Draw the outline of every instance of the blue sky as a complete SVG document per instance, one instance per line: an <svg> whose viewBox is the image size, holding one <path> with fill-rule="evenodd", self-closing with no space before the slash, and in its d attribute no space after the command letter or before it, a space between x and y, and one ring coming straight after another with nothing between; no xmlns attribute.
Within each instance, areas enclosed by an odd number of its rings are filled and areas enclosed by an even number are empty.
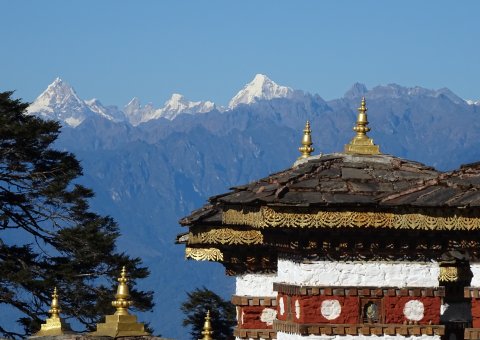
<svg viewBox="0 0 480 340"><path fill-rule="evenodd" d="M0 31L3 37L0 52L0 90L17 89L17 95L31 102L57 75L71 84L83 99L96 97L106 104L124 105L135 95L144 103L150 101L159 106L175 91L192 100L212 100L223 105L258 72L266 74L277 83L319 94L326 99L340 97L355 82L363 82L369 87L390 83L431 88L447 87L465 99L480 99L480 1L324 1L282 0L204 1L149 1L91 0L10 1L0 0Z"/></svg>

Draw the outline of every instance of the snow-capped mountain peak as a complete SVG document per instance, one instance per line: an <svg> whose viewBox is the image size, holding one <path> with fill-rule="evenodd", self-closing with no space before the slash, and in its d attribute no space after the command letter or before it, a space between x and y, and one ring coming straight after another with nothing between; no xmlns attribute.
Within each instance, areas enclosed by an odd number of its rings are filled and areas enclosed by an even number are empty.
<svg viewBox="0 0 480 340"><path fill-rule="evenodd" d="M169 110L176 110L176 111L184 109L189 107L190 102L186 101L184 96L180 94L176 93L173 93L170 98L170 99L165 102L164 105L164 109Z"/></svg>
<svg viewBox="0 0 480 340"><path fill-rule="evenodd" d="M98 99L94 98L93 99L87 100L84 101L90 110L105 118L109 120L116 121L123 121L125 117L125 114L115 106L104 106Z"/></svg>
<svg viewBox="0 0 480 340"><path fill-rule="evenodd" d="M140 107L140 101L138 97L133 97L127 105L125 105L124 109L125 113L129 114L130 112L130 111L139 109Z"/></svg>
<svg viewBox="0 0 480 340"><path fill-rule="evenodd" d="M142 118L142 122L155 119L163 118L171 120L175 119L178 115L183 114L190 114L203 113L211 111L215 108L215 104L210 101L196 101L198 102L188 101L182 94L174 93L164 104L162 108L156 110L150 114L146 115Z"/></svg>
<svg viewBox="0 0 480 340"><path fill-rule="evenodd" d="M474 101L476 100L465 100L465 102L469 105L476 105L480 106L480 100Z"/></svg>
<svg viewBox="0 0 480 340"><path fill-rule="evenodd" d="M38 115L48 119L54 119L64 122L69 125L74 127L80 124L88 115L93 113L89 108L77 95L74 89L67 83L57 77L37 99L29 106L28 113Z"/></svg>
<svg viewBox="0 0 480 340"><path fill-rule="evenodd" d="M72 87L61 79L57 77L37 99L29 106L29 111L36 112L42 109L51 109L51 106L60 106L68 104L76 104L80 105L84 103L80 100Z"/></svg>
<svg viewBox="0 0 480 340"><path fill-rule="evenodd" d="M202 113L210 111L215 107L214 103L210 101L199 101L195 102L186 100L184 96L178 93L174 93L169 100L166 101L163 108L164 112L187 113Z"/></svg>
<svg viewBox="0 0 480 340"><path fill-rule="evenodd" d="M229 103L228 108L232 109L241 104L251 104L259 100L269 100L275 98L291 97L293 93L293 89L289 87L281 86L277 84L265 75L261 74L257 74L251 82L244 86L244 88L240 91L233 97Z"/></svg>
<svg viewBox="0 0 480 340"><path fill-rule="evenodd" d="M138 97L133 97L127 105L124 106L123 111L127 120L133 125L137 125L141 123L146 121L145 119L155 113L155 109L153 104L149 103L142 107L141 103Z"/></svg>

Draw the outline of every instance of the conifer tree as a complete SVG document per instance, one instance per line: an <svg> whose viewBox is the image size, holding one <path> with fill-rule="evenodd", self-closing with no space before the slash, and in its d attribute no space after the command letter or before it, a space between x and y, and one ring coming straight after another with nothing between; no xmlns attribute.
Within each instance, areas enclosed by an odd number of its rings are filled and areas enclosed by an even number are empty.
<svg viewBox="0 0 480 340"><path fill-rule="evenodd" d="M22 331L12 331L14 325L0 324L0 337L19 338L36 331L47 316L53 288L57 285L61 302L62 316L83 330L91 330L103 315L114 313L111 302L120 268L125 265L131 277L131 284L149 275L148 269L141 266L141 260L117 251L115 243L119 235L118 226L112 218L98 215L90 211L88 202L94 192L74 182L82 173L81 166L72 153L55 150L52 146L61 131L59 123L42 119L26 114L27 103L12 98L12 92L2 92L0 96L0 314L9 313L19 315L17 322L21 325ZM136 309L142 311L151 310L153 293L132 289L131 293Z"/></svg>
<svg viewBox="0 0 480 340"><path fill-rule="evenodd" d="M192 292L187 293L187 300L182 304L181 309L185 316L183 323L184 326L189 326L191 330L190 333L192 340L202 339L202 332L207 311L210 310L210 314L214 340L225 340L234 339L233 332L233 328L236 323L235 314L235 307L231 302L223 300L219 295L204 287L201 289L197 288Z"/></svg>

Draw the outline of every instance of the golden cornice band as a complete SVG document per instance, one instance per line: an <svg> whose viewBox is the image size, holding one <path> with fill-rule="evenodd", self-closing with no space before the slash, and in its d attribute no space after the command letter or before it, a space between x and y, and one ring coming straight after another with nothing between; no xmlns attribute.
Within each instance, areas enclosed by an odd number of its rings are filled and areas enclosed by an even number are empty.
<svg viewBox="0 0 480 340"><path fill-rule="evenodd" d="M187 259L190 258L199 261L223 261L223 254L219 249L215 248L194 248L186 247L185 252L185 256Z"/></svg>
<svg viewBox="0 0 480 340"><path fill-rule="evenodd" d="M458 268L456 267L440 267L439 280L439 281L444 282L455 282L459 280L459 275Z"/></svg>
<svg viewBox="0 0 480 340"><path fill-rule="evenodd" d="M240 231L227 228L221 228L219 229L213 229L205 232L191 233L188 234L188 244L224 244L233 245L240 244L244 245L263 244L263 236L261 232L257 230Z"/></svg>
<svg viewBox="0 0 480 340"><path fill-rule="evenodd" d="M222 223L232 225L247 225L256 228L273 228L277 227L288 228L375 228L401 229L430 230L480 230L480 218L454 215L448 216L432 216L420 213L399 213L377 212L333 211L320 211L316 213L294 213L278 212L269 207L262 207L257 211L249 211L230 209L223 212L222 217Z"/></svg>

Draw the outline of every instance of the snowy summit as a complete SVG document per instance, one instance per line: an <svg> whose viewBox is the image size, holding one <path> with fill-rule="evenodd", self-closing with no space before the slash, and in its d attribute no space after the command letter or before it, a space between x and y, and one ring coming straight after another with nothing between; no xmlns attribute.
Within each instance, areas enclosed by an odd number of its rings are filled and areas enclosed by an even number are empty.
<svg viewBox="0 0 480 340"><path fill-rule="evenodd" d="M53 119L65 122L69 125L75 127L81 123L91 111L85 103L77 95L72 87L61 79L57 77L47 88L28 108L28 113L37 115L49 119Z"/></svg>
<svg viewBox="0 0 480 340"><path fill-rule="evenodd" d="M107 119L115 121L119 121L123 120L123 113L113 106L103 106L99 100L95 99L85 101L79 98L74 89L68 83L57 77L37 99L28 107L27 112L30 114L39 116L47 119L51 119L63 122L71 127L75 127L79 125L88 117L99 115Z"/></svg>
<svg viewBox="0 0 480 340"><path fill-rule="evenodd" d="M154 119L162 117L171 120L175 118L180 114L185 113L189 114L202 113L209 112L215 108L215 104L210 101L200 101L194 102L186 100L184 96L180 94L174 93L169 100L166 101L162 109L156 111L156 115L150 118Z"/></svg>
<svg viewBox="0 0 480 340"><path fill-rule="evenodd" d="M275 98L281 98L290 97L293 93L293 89L289 87L281 86L277 84L270 79L265 75L261 74L257 74L251 82L249 83L230 100L228 107L229 109L233 109L240 104L251 104L260 100L269 100Z"/></svg>
<svg viewBox="0 0 480 340"><path fill-rule="evenodd" d="M215 109L215 104L210 101L200 101L194 102L186 100L184 96L180 94L174 93L169 100L167 100L162 108L155 109L151 103L149 103L142 107L138 98L134 98L123 108L128 121L133 125L137 125L152 120L162 118L172 120L181 114L193 114L209 112Z"/></svg>

